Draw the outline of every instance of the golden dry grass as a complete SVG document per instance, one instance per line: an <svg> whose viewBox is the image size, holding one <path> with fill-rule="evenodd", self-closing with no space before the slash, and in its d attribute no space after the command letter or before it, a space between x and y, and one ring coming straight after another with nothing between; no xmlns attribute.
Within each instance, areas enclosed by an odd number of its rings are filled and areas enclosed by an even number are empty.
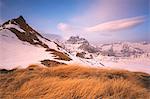
<svg viewBox="0 0 150 99"><path fill-rule="evenodd" d="M138 72L138 73L121 70L116 70L100 69L83 67L75 66L77 65L71 66L63 65L55 67L45 68L40 67L35 65L33 65L25 69L17 70L9 72L5 72L0 74L0 99L150 99L150 75L148 74Z"/></svg>

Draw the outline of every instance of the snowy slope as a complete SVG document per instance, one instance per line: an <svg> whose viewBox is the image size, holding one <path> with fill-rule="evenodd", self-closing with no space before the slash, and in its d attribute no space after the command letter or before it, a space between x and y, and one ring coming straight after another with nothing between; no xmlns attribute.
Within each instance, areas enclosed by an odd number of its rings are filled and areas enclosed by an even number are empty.
<svg viewBox="0 0 150 99"><path fill-rule="evenodd" d="M11 69L15 67L13 66L18 67L25 67L31 64L41 63L40 62L41 60L46 59L51 59L52 57L53 56L48 53L48 52L46 53L44 48L40 47L33 46L30 44L29 43L18 40L18 38L12 33L11 32L11 31L5 29L5 30L0 31L0 46L1 44L0 51L1 56L0 59L0 68L2 68Z"/></svg>
<svg viewBox="0 0 150 99"><path fill-rule="evenodd" d="M52 60L63 63L70 63L74 60L71 59L72 56L68 53L56 43L48 39L47 39L30 27L23 18L21 15L19 18L13 19L6 22L1 26L0 27L0 69L4 68L7 69L11 69L16 67L23 68L24 68L30 65L31 64L41 64L41 61L44 60ZM63 57L67 58L69 60L64 60ZM61 55L63 56L59 56L59 54ZM51 51L48 51L49 50Z"/></svg>

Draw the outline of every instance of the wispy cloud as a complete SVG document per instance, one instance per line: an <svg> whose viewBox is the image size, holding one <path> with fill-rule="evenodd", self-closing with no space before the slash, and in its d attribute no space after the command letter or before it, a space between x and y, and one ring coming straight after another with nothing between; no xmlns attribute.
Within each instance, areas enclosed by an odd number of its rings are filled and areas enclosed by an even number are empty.
<svg viewBox="0 0 150 99"><path fill-rule="evenodd" d="M137 38L137 39L143 36L143 32L146 31L147 18L147 14L145 13L143 13L144 7L143 9L144 4L146 6L147 3L140 0L139 1L135 0L95 0L85 7L84 9L80 9L79 13L74 14L76 15L69 17L71 18L67 20L67 24L65 21L63 24L60 24L56 27L60 30L58 31L64 35L64 37L68 37L73 35L77 35L85 37L85 38L97 41L98 40L113 40L128 39L129 37L128 35L130 34L131 35L129 36L134 39ZM144 23L143 24L143 25L140 24ZM141 31L141 35L140 33Z"/></svg>
<svg viewBox="0 0 150 99"><path fill-rule="evenodd" d="M145 21L145 16L137 16L139 17L135 17L122 19L117 20L109 21L102 23L92 26L88 27L78 27L78 28L75 26L71 24L63 23L59 23L57 26L57 28L63 32L72 32L81 30L79 31L88 33L95 32L110 32L122 30L129 29L137 26L141 24Z"/></svg>
<svg viewBox="0 0 150 99"><path fill-rule="evenodd" d="M145 21L145 17L144 16L141 16L137 17L129 18L117 20L105 22L106 23L101 23L97 25L85 28L85 31L90 32L109 32L121 30L128 29L136 26L139 25Z"/></svg>
<svg viewBox="0 0 150 99"><path fill-rule="evenodd" d="M140 7L142 3L142 1L140 0L95 0L88 6L86 6L86 10L84 11L83 12L81 8L82 13L80 13L75 16L71 19L70 20L71 22L78 23L82 25L89 26L85 24L99 24L96 22L103 22L109 20L113 20L117 18L130 17L135 16L133 12L133 11L137 12L136 11L140 12L141 11L141 7Z"/></svg>

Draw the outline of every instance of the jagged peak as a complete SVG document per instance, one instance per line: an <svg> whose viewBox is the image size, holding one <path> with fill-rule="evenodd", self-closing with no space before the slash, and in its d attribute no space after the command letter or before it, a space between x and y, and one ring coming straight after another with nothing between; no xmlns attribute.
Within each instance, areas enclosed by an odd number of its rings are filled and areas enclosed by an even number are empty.
<svg viewBox="0 0 150 99"><path fill-rule="evenodd" d="M26 24L26 20L24 19L22 15L19 16L19 17L9 20L3 23L2 26L8 25L8 24L21 25L25 25Z"/></svg>
<svg viewBox="0 0 150 99"><path fill-rule="evenodd" d="M27 23L26 22L23 16L21 15L17 18L13 20L15 20L23 22Z"/></svg>
<svg viewBox="0 0 150 99"><path fill-rule="evenodd" d="M72 36L66 41L69 43L70 43L74 44L79 43L77 44L82 43L80 44L84 43L85 45L85 43L89 44L89 42L84 38L77 36Z"/></svg>
<svg viewBox="0 0 150 99"><path fill-rule="evenodd" d="M35 30L29 25L28 24L22 15L18 16L20 17L14 18L12 19L7 21L4 23L3 24L0 28L0 30L4 29L8 29L9 30L13 33L15 33L15 34L20 40L29 42L30 44L39 43L39 45L44 46L42 47L48 48L48 46L37 38L40 37L50 42L52 41L48 39L43 36L38 32ZM57 46L61 47L60 45L55 42L54 42ZM36 40L36 42L33 41Z"/></svg>

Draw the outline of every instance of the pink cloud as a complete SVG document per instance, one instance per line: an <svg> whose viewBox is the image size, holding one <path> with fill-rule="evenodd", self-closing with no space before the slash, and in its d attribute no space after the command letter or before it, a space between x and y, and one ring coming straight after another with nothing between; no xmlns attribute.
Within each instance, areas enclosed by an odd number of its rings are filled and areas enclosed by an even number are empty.
<svg viewBox="0 0 150 99"><path fill-rule="evenodd" d="M145 17L144 16L141 16L137 17L129 18L117 20L105 22L106 23L101 23L97 25L85 28L85 31L90 32L109 32L121 30L131 28L136 26L144 22L145 21Z"/></svg>
<svg viewBox="0 0 150 99"><path fill-rule="evenodd" d="M68 32L72 31L73 28L68 24L64 23L59 23L57 26L57 28L63 32Z"/></svg>

